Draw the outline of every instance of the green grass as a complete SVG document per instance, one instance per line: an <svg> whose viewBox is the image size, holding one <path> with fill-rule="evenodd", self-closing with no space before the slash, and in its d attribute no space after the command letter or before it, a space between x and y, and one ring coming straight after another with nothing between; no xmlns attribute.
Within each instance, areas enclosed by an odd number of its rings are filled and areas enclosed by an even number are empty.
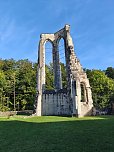
<svg viewBox="0 0 114 152"><path fill-rule="evenodd" d="M15 116L17 117L4 118L0 118L0 152L114 152L114 116L96 117L75 118L65 117L27 117Z"/></svg>

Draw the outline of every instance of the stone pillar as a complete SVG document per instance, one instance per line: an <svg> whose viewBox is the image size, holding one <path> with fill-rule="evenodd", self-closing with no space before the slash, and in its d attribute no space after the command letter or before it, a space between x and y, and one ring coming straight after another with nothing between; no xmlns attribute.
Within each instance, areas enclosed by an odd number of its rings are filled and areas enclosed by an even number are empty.
<svg viewBox="0 0 114 152"><path fill-rule="evenodd" d="M60 89L62 89L63 88L62 83L62 76L61 65L59 63L60 67Z"/></svg>
<svg viewBox="0 0 114 152"><path fill-rule="evenodd" d="M54 86L56 90L62 89L62 83L61 70L60 66L59 53L57 44L56 43L53 47L53 65L54 79Z"/></svg>
<svg viewBox="0 0 114 152"><path fill-rule="evenodd" d="M45 89L45 52L44 43L43 39L41 39L40 44L40 55L41 53L40 57L40 61L41 75L41 90L44 91Z"/></svg>
<svg viewBox="0 0 114 152"><path fill-rule="evenodd" d="M36 114L37 116L41 116L42 114L42 92L44 91L45 87L45 51L43 43L44 45L44 43L42 39L42 37L39 44L39 51L38 49L39 53L38 62L38 67L37 76L38 74L37 79L37 99Z"/></svg>
<svg viewBox="0 0 114 152"><path fill-rule="evenodd" d="M77 98L76 87L76 81L72 80L72 93L73 107L73 116L76 116L77 114L77 107L75 106L77 106L76 102Z"/></svg>
<svg viewBox="0 0 114 152"><path fill-rule="evenodd" d="M80 81L78 79L77 84L77 101L78 113L77 111L78 117L80 117L82 116L81 105L81 92Z"/></svg>
<svg viewBox="0 0 114 152"><path fill-rule="evenodd" d="M65 40L64 38L65 42L65 54L66 62L67 78L67 92L68 90L67 96L69 97L67 97L69 102L70 112L71 115L75 115L77 113L76 110L76 99L77 99L76 95L76 91L74 87L74 81L73 76L71 71L72 67L71 62L71 55L72 57L71 52L71 48L74 49L74 47L72 39L70 35L70 27L69 25L65 25L64 30L65 28Z"/></svg>
<svg viewBox="0 0 114 152"><path fill-rule="evenodd" d="M92 96L91 88L89 87L86 88L87 96L87 102L89 102L89 106L92 107L93 107L93 103Z"/></svg>

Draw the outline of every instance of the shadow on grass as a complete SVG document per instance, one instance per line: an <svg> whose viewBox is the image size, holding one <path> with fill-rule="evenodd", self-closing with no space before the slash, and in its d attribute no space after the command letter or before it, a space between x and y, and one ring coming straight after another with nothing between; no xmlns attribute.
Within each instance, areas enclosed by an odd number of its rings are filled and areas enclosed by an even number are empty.
<svg viewBox="0 0 114 152"><path fill-rule="evenodd" d="M44 118L39 118L41 119L39 120L44 119L43 122L38 122L39 117L34 117L33 123L31 117L28 121L27 119L21 121L19 120L12 120L8 119L6 120L0 121L0 152L114 152L114 117L108 116L110 117L100 117L105 119L96 119L92 120L90 116L90 120L86 119L84 121L80 119L79 120L70 118L74 121L69 120L52 122L45 122L46 117ZM63 119L65 118L60 118Z"/></svg>

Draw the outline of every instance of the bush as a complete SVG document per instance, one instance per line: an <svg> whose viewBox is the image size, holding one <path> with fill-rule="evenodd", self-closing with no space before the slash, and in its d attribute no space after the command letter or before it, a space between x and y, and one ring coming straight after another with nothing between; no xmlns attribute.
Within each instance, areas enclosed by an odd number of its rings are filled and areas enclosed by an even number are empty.
<svg viewBox="0 0 114 152"><path fill-rule="evenodd" d="M10 109L8 107L1 104L0 105L0 111L5 112L5 111L9 111Z"/></svg>

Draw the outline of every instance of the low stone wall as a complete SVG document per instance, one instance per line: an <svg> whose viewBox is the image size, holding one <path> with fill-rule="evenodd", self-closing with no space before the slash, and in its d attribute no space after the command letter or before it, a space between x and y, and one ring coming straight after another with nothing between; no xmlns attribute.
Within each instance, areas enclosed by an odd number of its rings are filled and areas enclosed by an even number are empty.
<svg viewBox="0 0 114 152"><path fill-rule="evenodd" d="M24 110L22 111L17 111L17 115L28 115L28 116L33 114L33 110Z"/></svg>
<svg viewBox="0 0 114 152"><path fill-rule="evenodd" d="M15 111L11 111L1 112L0 110L0 117L4 117L16 115L18 113Z"/></svg>

